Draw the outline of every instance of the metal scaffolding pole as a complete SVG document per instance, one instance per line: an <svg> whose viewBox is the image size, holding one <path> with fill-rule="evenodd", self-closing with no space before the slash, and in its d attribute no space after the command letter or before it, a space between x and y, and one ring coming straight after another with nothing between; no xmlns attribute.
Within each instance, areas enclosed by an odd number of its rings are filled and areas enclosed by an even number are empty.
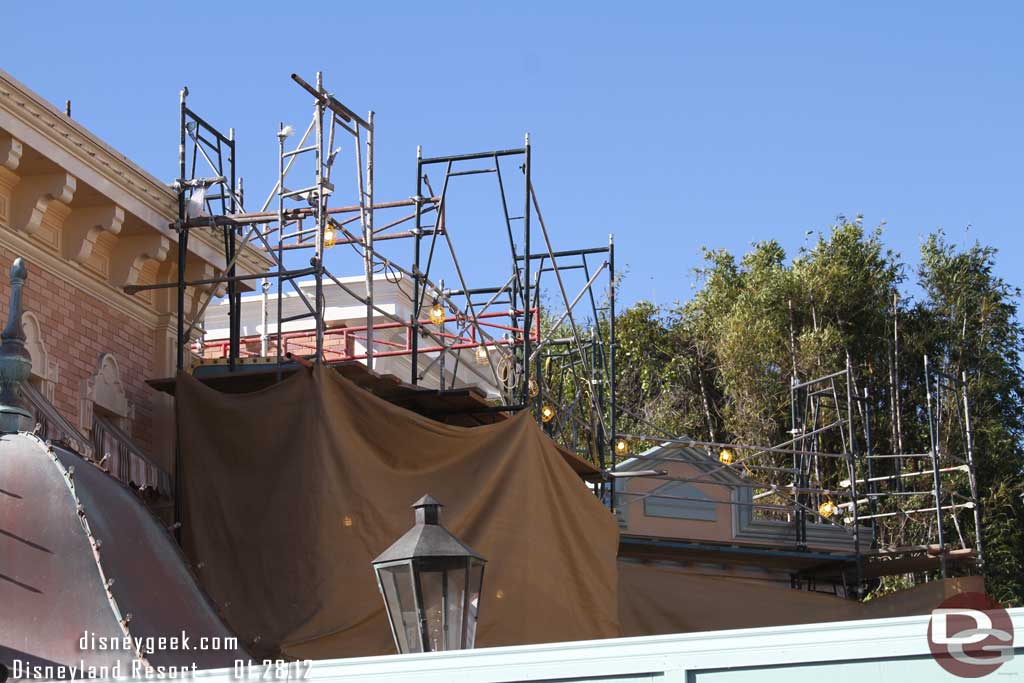
<svg viewBox="0 0 1024 683"><path fill-rule="evenodd" d="M522 371L523 383L523 403L530 403L529 386L531 375L531 352L530 335L533 318L531 311L531 266L530 259L526 258L524 262L523 295L524 306ZM524 172L525 179L524 192L523 235L524 254L529 255L531 251L531 228L530 220L531 198L530 194L531 182L531 150L528 132L525 136L524 155L525 153ZM536 399L532 408L538 415L541 410L541 396L542 392L540 372L538 372L535 380L539 389Z"/></svg>
<svg viewBox="0 0 1024 683"><path fill-rule="evenodd" d="M422 201L423 167L422 146L418 146L416 156L416 190L415 197L416 201L415 212L413 274L413 283L414 291L410 324L411 346L411 375L410 382L414 385L418 384L418 351L420 308L421 297L420 290L420 265L422 230ZM440 220L440 211L437 218Z"/></svg>
<svg viewBox="0 0 1024 683"><path fill-rule="evenodd" d="M971 498L974 503L973 512L973 517L975 529L975 548L977 555L977 561L979 569L984 569L983 535L981 518L980 501L977 484L977 471L974 458L973 437L968 396L968 389L967 374L965 370L961 374L961 386L965 425L966 456Z"/></svg>
<svg viewBox="0 0 1024 683"><path fill-rule="evenodd" d="M188 371L193 330L201 331L208 305L226 289L227 339L220 346L232 370L244 355L254 355L253 339L242 337L242 292L252 280L260 280L259 356L265 358L274 344L273 358L278 380L290 354L288 344L300 334L315 336L314 362L321 364L342 357L359 359L352 351L328 349L326 315L327 287L337 287L365 304L365 362L372 371L379 358L397 353L380 345L394 343L376 335L375 319L381 316L395 325L375 302L374 275L378 269L412 278L412 315L401 323L408 329L408 348L398 352L411 354L412 384L420 383L423 368L418 355L437 349L425 349L421 338L431 337L442 347L458 351L476 342L476 361L489 364L504 404L494 409L539 409L549 401L560 413L553 435L568 449L592 458L604 468L612 462L620 413L616 395L616 309L614 242L598 249L555 250L547 227L540 221L547 253L531 254L533 214L542 215L532 182L532 151L528 134L522 148L425 158L418 147L416 195L408 200L374 203L374 113L363 120L326 90L321 72L312 85L293 73L292 80L314 98L312 120L294 148L287 148L292 128L279 122L277 184L258 212L246 213L238 169L234 128L224 135L186 106L187 89L182 90L179 103L178 217L174 227L178 235L178 269L176 282L136 283L124 289L129 294L166 288L176 288L176 370ZM494 174L501 199L501 227L507 238L512 275L504 286L493 292L467 281L446 224L445 200L449 178ZM456 315L456 334L435 334L422 318L424 295L433 287L429 271L436 255L454 272L466 297L458 306L441 291L439 297ZM339 128L353 135L358 201L354 206L328 207L337 182L332 177L336 133ZM366 297L358 296L330 272L329 248L347 244L360 256ZM207 231L223 241L224 261L210 277L189 261L188 246L192 230ZM541 324L541 273L551 271L567 309L551 330ZM522 156L523 214L511 215L501 165L505 157ZM380 242L412 236L414 249L411 271L388 259L377 249ZM445 190L439 197L423 197L427 165L446 163ZM594 290L607 267L609 329L605 337ZM376 227L374 209L413 206L413 214ZM506 326L487 309L504 291L509 294ZM285 265L286 251L313 249L310 261L298 268ZM299 157L312 160L312 181L289 184L289 174L308 173L308 164L296 165ZM574 301L568 301L569 280L581 271L586 282ZM585 255L608 252L608 260L591 273ZM587 296L594 319L585 322L574 306ZM486 291L496 294L482 310L471 293ZM176 461L176 518L180 519L180 457ZM414 230L397 234L387 230L412 219ZM273 263L270 267L251 268L253 253ZM431 237L429 257L423 269L422 238ZM545 372L560 378L558 386L542 386ZM438 236L448 245L447 254L434 254ZM517 245L512 223L522 221L521 244ZM425 231L424 216L436 211L436 223ZM197 175L198 164L209 165L212 177ZM276 279L276 315L268 298ZM344 228L359 219L358 236ZM357 212L356 217L336 220L331 216ZM291 309L300 302L307 309L297 313ZM487 161L487 168L463 166ZM443 349L436 362L445 362ZM310 275L313 283L298 281Z"/></svg>
<svg viewBox="0 0 1024 683"><path fill-rule="evenodd" d="M857 501L857 489L856 452L853 413L853 382L852 367L849 355L846 357L847 424L848 437L847 446L847 466L850 473L850 500ZM855 504L852 509L852 531L856 561L856 575L855 594L860 598L863 587L863 557L861 553L860 542L859 514Z"/></svg>
<svg viewBox="0 0 1024 683"><path fill-rule="evenodd" d="M315 158L316 167L315 174L316 222L316 251L313 264L315 271L315 321L316 325L315 362L319 366L323 361L324 339L323 317L325 306L323 286L324 256L324 242L327 225L324 168L324 140L323 119L326 108L323 97L316 97ZM316 90L320 95L324 94L322 72L316 72ZM331 128L333 132L333 119Z"/></svg>
<svg viewBox="0 0 1024 683"><path fill-rule="evenodd" d="M612 466L614 469L616 450L615 445L618 439L617 424L616 369L616 307L615 293L617 284L615 277L614 235L609 235L608 251L609 273L609 370L608 384L610 401L610 428L609 451L611 455ZM613 480L609 486L609 506L611 510L615 511L615 489Z"/></svg>
<svg viewBox="0 0 1024 683"><path fill-rule="evenodd" d="M924 377L926 388L927 414L930 443L930 455L933 467L933 495L935 502L935 507L938 541L940 549L940 569L942 578L948 578L942 515L941 482L939 472L939 447L937 443L937 432L933 410L933 399L931 383L931 373L929 365L929 357L924 355Z"/></svg>
<svg viewBox="0 0 1024 683"><path fill-rule="evenodd" d="M366 202L370 208L361 212L364 216L363 226L364 244L364 264L366 284L366 337L365 342L367 367L372 371L374 366L374 339L373 324L374 316L372 303L374 294L374 268L373 264L374 236L373 208L374 202L374 113L371 109L367 118L369 125L367 132L366 149Z"/></svg>

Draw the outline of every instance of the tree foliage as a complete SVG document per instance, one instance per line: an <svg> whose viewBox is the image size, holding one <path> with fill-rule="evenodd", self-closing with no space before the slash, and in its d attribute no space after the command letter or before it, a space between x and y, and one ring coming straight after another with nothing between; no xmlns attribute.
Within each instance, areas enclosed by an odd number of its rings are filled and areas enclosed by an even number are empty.
<svg viewBox="0 0 1024 683"><path fill-rule="evenodd" d="M982 512L987 590L1006 604L1024 604L1024 374L1020 365L1024 331L1016 314L1020 292L993 273L997 250L980 244L961 248L939 232L930 235L921 248L920 264L911 278L901 258L883 245L881 228L865 229L860 218L841 218L791 259L776 241L758 242L740 259L723 250L706 250L697 293L686 303L660 307L642 301L617 315L617 397L620 433L686 435L706 440L765 444L780 443L789 438L791 377L807 379L845 368L848 357L856 375L857 391L866 393L875 453L925 453L930 449L923 358L927 355L934 370L951 380L944 399L934 407L948 426L940 437L946 452L963 454L965 429L959 379L966 376ZM921 543L933 537L933 518L895 521L881 528L879 543ZM970 545L973 525L954 528L951 521L946 540L965 534Z"/></svg>

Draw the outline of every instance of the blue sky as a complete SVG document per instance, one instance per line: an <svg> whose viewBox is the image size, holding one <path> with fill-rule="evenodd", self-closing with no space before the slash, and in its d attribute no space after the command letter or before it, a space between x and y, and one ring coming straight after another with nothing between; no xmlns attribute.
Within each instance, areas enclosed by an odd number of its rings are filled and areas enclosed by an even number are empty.
<svg viewBox="0 0 1024 683"><path fill-rule="evenodd" d="M320 68L330 89L355 110L377 112L377 200L410 197L414 192L416 144L430 156L519 146L529 130L534 150L534 181L557 248L602 245L614 231L625 299L654 298L660 303L688 298L702 245L744 251L753 240L776 238L793 254L809 229L825 229L838 214L863 214L869 226L885 220L885 241L914 264L922 235L941 226L955 242L978 239L1000 248L999 273L1018 286L1023 237L1016 223L1024 212L1024 42L1020 38L1024 7L1016 3L682 3L181 3L6 2L2 68L56 104L72 99L74 117L156 176L170 181L176 173L176 92L187 83L192 107L219 126L236 128L249 198L263 198L276 179L276 128L279 120L303 128L310 116L308 98L287 78L293 70L309 78ZM501 284L508 269L497 205L483 201L494 189L466 178L465 209L450 226L471 285Z"/></svg>

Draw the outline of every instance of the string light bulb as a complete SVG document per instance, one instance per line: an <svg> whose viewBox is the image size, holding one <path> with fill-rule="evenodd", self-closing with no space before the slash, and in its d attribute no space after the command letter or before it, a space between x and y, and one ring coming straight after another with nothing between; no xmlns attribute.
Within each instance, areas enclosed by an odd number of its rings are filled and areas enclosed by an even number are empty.
<svg viewBox="0 0 1024 683"><path fill-rule="evenodd" d="M838 506L830 500L826 500L819 505L818 510L819 514L826 519L830 518L839 511Z"/></svg>
<svg viewBox="0 0 1024 683"><path fill-rule="evenodd" d="M614 442L614 451L617 456L621 456L629 454L629 444L627 440L622 437L618 437Z"/></svg>
<svg viewBox="0 0 1024 683"><path fill-rule="evenodd" d="M475 358L477 363L483 365L488 364L489 360L489 354L485 345L481 344L476 347L475 352Z"/></svg>
<svg viewBox="0 0 1024 683"><path fill-rule="evenodd" d="M324 231L324 238L323 240L324 248L329 248L333 247L336 243L336 234L334 228L331 226L327 226Z"/></svg>
<svg viewBox="0 0 1024 683"><path fill-rule="evenodd" d="M541 408L541 418L544 423L548 423L554 418L555 414L555 410L553 406L546 404Z"/></svg>
<svg viewBox="0 0 1024 683"><path fill-rule="evenodd" d="M719 461L726 465L729 465L733 462L735 457L733 452L728 449L722 449L719 454Z"/></svg>
<svg viewBox="0 0 1024 683"><path fill-rule="evenodd" d="M535 398L539 395L540 391L540 387L537 381L533 379L530 379L528 385L528 393L531 398Z"/></svg>
<svg viewBox="0 0 1024 683"><path fill-rule="evenodd" d="M443 306L438 299L435 298L429 312L429 318L431 322L436 325L440 325L444 323L446 319L445 310Z"/></svg>

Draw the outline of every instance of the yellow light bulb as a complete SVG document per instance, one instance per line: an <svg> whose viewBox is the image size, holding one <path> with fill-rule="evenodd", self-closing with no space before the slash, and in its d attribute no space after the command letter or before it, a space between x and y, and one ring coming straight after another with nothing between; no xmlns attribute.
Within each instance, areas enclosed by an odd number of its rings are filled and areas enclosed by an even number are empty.
<svg viewBox="0 0 1024 683"><path fill-rule="evenodd" d="M818 510L820 515L825 518L831 518L838 510L838 506L830 500L827 500L820 504Z"/></svg>
<svg viewBox="0 0 1024 683"><path fill-rule="evenodd" d="M436 325L439 325L445 322L446 317L443 305L436 300L431 307L429 313L429 318L432 323Z"/></svg>
<svg viewBox="0 0 1024 683"><path fill-rule="evenodd" d="M732 451L728 449L722 449L719 454L719 460L724 464L728 465L732 463L734 459L734 455Z"/></svg>
<svg viewBox="0 0 1024 683"><path fill-rule="evenodd" d="M478 364L484 365L488 364L489 360L489 355L487 349L485 345L481 344L476 348L475 353L475 357Z"/></svg>
<svg viewBox="0 0 1024 683"><path fill-rule="evenodd" d="M329 226L325 228L324 235L324 248L330 248L334 246L336 242L336 237L335 230Z"/></svg>
<svg viewBox="0 0 1024 683"><path fill-rule="evenodd" d="M628 454L629 450L629 446L628 441L624 438L619 438L615 439L614 446L614 450L616 455L624 455Z"/></svg>
<svg viewBox="0 0 1024 683"><path fill-rule="evenodd" d="M550 422L555 416L555 409L550 405L544 405L541 410L541 418L544 423Z"/></svg>
<svg viewBox="0 0 1024 683"><path fill-rule="evenodd" d="M540 392L540 387L536 380L530 379L528 385L528 392L530 397L534 398L538 396Z"/></svg>

